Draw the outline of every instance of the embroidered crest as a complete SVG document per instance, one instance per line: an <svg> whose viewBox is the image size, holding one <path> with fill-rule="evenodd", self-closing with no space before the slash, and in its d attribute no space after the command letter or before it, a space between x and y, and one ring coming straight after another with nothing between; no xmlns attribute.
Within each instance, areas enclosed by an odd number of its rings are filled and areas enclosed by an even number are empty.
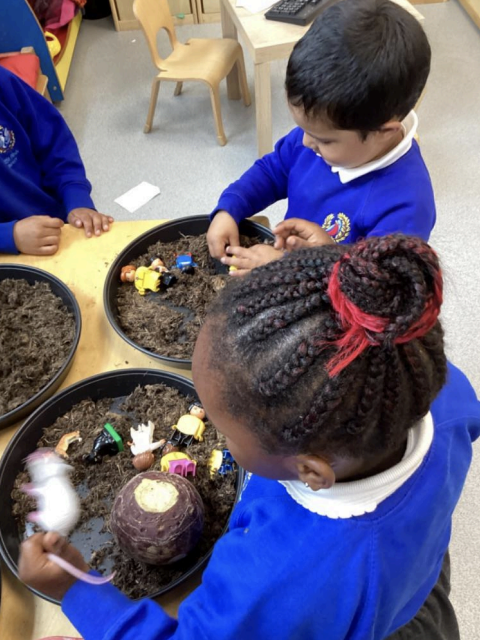
<svg viewBox="0 0 480 640"><path fill-rule="evenodd" d="M12 130L8 130L8 129L0 125L0 154L9 151L14 147L15 143L15 136Z"/></svg>
<svg viewBox="0 0 480 640"><path fill-rule="evenodd" d="M344 241L348 237L351 227L350 219L343 213L335 214L330 214L326 217L322 227L337 243Z"/></svg>

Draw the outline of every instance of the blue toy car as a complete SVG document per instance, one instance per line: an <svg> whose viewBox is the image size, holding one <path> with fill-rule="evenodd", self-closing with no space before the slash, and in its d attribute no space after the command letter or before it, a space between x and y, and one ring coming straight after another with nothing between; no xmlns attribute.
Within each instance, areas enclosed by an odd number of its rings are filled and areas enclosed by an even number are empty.
<svg viewBox="0 0 480 640"><path fill-rule="evenodd" d="M192 253L187 253L181 254L176 255L175 267L184 273L192 274L194 271L194 269L199 266L193 260Z"/></svg>

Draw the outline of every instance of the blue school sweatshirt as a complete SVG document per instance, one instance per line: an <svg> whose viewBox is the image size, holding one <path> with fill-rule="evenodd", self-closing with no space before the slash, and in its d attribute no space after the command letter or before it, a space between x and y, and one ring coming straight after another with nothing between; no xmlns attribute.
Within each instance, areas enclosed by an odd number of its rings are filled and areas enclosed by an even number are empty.
<svg viewBox="0 0 480 640"><path fill-rule="evenodd" d="M273 152L256 161L253 166L223 192L211 216L220 210L225 210L238 222L261 211L275 202L287 198L285 219L296 217L317 223L324 228L335 241L349 243L371 235L386 235L396 232L418 236L427 241L435 223L436 215L433 191L429 174L421 155L418 143L414 139L408 152L389 166L376 170L343 184L338 173L333 172L330 166L312 150L302 145L303 130L297 127L278 142Z"/></svg>
<svg viewBox="0 0 480 640"><path fill-rule="evenodd" d="M433 441L421 464L409 479L371 513L347 519L332 519L312 513L293 500L279 482L252 476L233 512L229 532L217 542L202 583L181 605L177 621L151 600L131 601L111 585L96 587L77 581L66 594L62 603L63 611L86 640L383 640L414 617L435 585L450 538L452 514L460 496L472 455L472 442L480 435L480 405L468 380L457 368L449 366L448 381L431 407L434 426Z"/></svg>
<svg viewBox="0 0 480 640"><path fill-rule="evenodd" d="M91 186L86 177L85 170L74 138L63 118L54 106L15 75L0 66L0 253L18 253L13 237L13 226L18 220L35 215L46 215L60 218L65 221L69 212L77 207L95 208L90 196Z"/></svg>

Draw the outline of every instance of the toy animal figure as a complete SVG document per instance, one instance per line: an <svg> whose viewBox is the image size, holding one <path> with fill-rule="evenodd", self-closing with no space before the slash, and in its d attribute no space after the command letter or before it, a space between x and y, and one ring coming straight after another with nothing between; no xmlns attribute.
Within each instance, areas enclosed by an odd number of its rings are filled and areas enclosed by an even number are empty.
<svg viewBox="0 0 480 640"><path fill-rule="evenodd" d="M194 440L199 441L203 441L203 434L206 427L204 421L206 413L200 403L196 402L189 406L189 414L186 414L180 417L177 424L172 426L172 428L175 432L171 439L172 444L180 446L189 446Z"/></svg>
<svg viewBox="0 0 480 640"><path fill-rule="evenodd" d="M136 429L132 427L130 431L132 442L128 443L130 447L131 451L134 456L132 463L135 468L140 471L145 471L153 465L154 461L153 451L165 445L165 440L161 440L153 443L154 423L148 420L148 424L140 424Z"/></svg>
<svg viewBox="0 0 480 640"><path fill-rule="evenodd" d="M91 452L88 455L84 456L84 460L89 464L96 463L101 463L103 456L108 455L112 456L124 450L123 442L121 436L118 434L110 423L106 423L100 434L95 438Z"/></svg>
<svg viewBox="0 0 480 640"><path fill-rule="evenodd" d="M36 451L27 457L27 468L32 482L22 487L24 492L38 500L38 510L29 514L28 519L46 531L55 531L64 536L68 535L77 523L80 513L80 506L79 499L68 477L73 468L67 464L51 449L44 448ZM96 585L104 584L112 580L114 574L104 577L92 576L80 570L59 556L49 553L47 558L78 579Z"/></svg>
<svg viewBox="0 0 480 640"><path fill-rule="evenodd" d="M60 439L58 443L55 448L55 453L66 459L69 457L67 451L70 445L76 442L81 442L82 440L81 436L79 431L75 431L63 435Z"/></svg>
<svg viewBox="0 0 480 640"><path fill-rule="evenodd" d="M175 267L183 273L193 274L195 268L199 266L193 260L192 253L187 253L183 254L177 254L175 257L176 261L175 262Z"/></svg>
<svg viewBox="0 0 480 640"><path fill-rule="evenodd" d="M137 290L139 291L140 295L145 295L148 289L154 292L159 292L161 281L161 274L147 267L140 267L136 269L134 283Z"/></svg>

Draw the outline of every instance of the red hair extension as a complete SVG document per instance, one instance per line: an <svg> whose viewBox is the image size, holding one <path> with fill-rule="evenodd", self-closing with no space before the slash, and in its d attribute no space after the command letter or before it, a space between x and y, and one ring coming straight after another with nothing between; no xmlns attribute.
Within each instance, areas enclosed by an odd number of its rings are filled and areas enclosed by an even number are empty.
<svg viewBox="0 0 480 640"><path fill-rule="evenodd" d="M370 345L378 346L381 344L366 332L383 333L389 324L389 319L372 315L363 311L345 296L340 287L339 276L340 260L334 266L330 276L327 290L333 309L337 312L344 334L338 339L332 343L339 348L337 352L326 365L327 372L331 378L337 375L363 352ZM439 314L442 301L442 282L441 271L437 270L434 277L434 293L427 302L423 314L403 335L396 337L393 344L399 344L407 342L424 335L433 327ZM342 259L349 259L350 255L346 253Z"/></svg>

